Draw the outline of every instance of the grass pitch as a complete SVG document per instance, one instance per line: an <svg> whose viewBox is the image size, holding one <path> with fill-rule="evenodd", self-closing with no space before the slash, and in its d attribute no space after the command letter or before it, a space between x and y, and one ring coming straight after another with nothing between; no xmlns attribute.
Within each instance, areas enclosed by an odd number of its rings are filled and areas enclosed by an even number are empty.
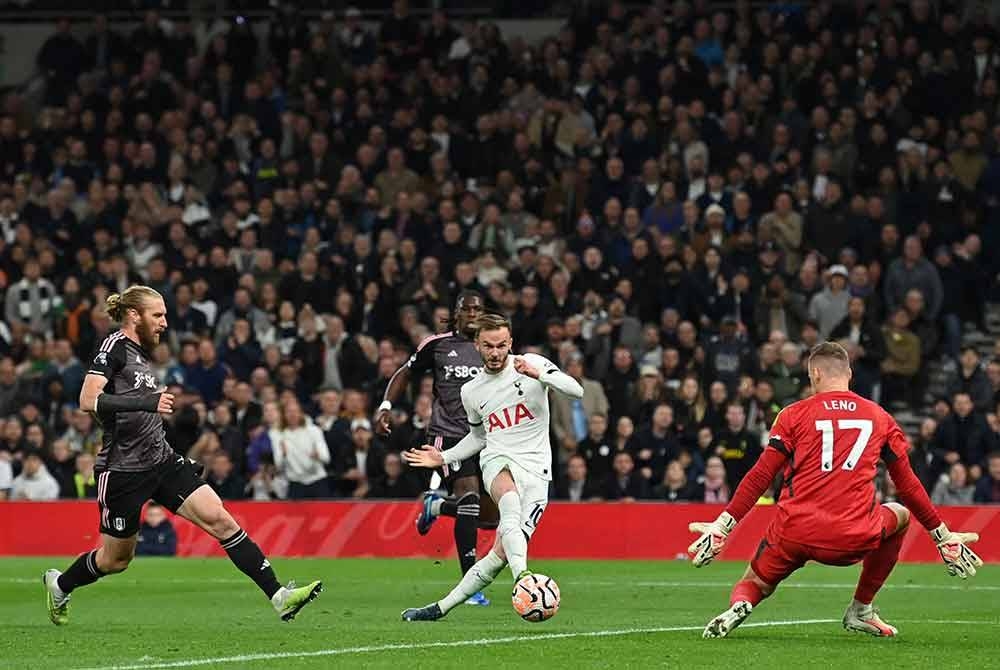
<svg viewBox="0 0 1000 670"><path fill-rule="evenodd" d="M822 668L1000 668L1000 570L988 565L968 584L946 576L943 565L899 565L876 602L886 620L900 628L900 637L886 641L843 631L839 620L851 598L858 570L808 565L757 608L747 623L726 640L701 640L704 623L727 606L730 587L745 565L720 561L700 571L683 562L533 561L531 568L556 578L562 590L562 607L555 619L535 625L521 621L511 609L509 571L487 593L494 603L488 608L462 606L438 623L403 623L398 616L404 608L433 602L449 590L458 576L455 561L274 559L281 579L323 579L326 591L291 623L282 623L257 588L224 559L137 559L126 573L108 578L73 594L69 626L57 628L48 621L40 575L47 566L65 569L69 559L0 559L0 668L48 669L116 668L386 668L391 670L468 668L731 668L735 667Z"/></svg>

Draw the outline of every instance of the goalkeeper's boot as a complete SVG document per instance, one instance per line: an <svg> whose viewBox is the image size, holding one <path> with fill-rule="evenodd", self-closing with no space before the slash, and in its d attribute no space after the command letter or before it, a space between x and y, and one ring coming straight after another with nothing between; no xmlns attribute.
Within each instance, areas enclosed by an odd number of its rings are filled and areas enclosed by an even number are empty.
<svg viewBox="0 0 1000 670"><path fill-rule="evenodd" d="M435 621L445 616L437 602L421 608L410 608L401 613L402 620L410 622L421 621Z"/></svg>
<svg viewBox="0 0 1000 670"><path fill-rule="evenodd" d="M435 501L441 500L441 496L436 491L430 490L423 494L423 498L421 512L416 521L417 532L421 535L426 535L430 530L437 518L433 511L433 506Z"/></svg>
<svg viewBox="0 0 1000 670"><path fill-rule="evenodd" d="M712 619L705 628L703 634L703 638L720 638L725 637L747 619L752 612L753 608L752 603L745 601L740 601L733 604L729 609Z"/></svg>
<svg viewBox="0 0 1000 670"><path fill-rule="evenodd" d="M880 618L878 610L870 604L864 605L853 601L846 611L843 620L843 625L846 630L865 633L877 637L893 637L898 635L898 630L885 622Z"/></svg>
<svg viewBox="0 0 1000 670"><path fill-rule="evenodd" d="M58 578L62 573L55 569L48 569L43 576L43 583L45 587L48 612L49 617L53 624L59 626L68 624L68 611L70 599L70 594L63 593L58 584Z"/></svg>
<svg viewBox="0 0 1000 670"><path fill-rule="evenodd" d="M296 587L294 582L289 582L288 586L282 588L271 597L271 602L283 621L292 621L300 610L317 597L322 591L322 582L315 581L303 587Z"/></svg>
<svg viewBox="0 0 1000 670"><path fill-rule="evenodd" d="M491 602L484 594L481 590L466 600L465 605L482 606L489 606Z"/></svg>

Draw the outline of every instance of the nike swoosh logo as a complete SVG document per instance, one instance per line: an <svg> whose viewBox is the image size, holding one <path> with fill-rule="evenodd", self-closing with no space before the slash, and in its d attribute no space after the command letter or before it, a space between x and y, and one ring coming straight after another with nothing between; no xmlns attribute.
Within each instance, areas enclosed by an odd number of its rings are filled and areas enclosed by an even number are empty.
<svg viewBox="0 0 1000 670"><path fill-rule="evenodd" d="M485 402L481 405L479 407L480 410L482 410L488 402L489 401Z"/></svg>

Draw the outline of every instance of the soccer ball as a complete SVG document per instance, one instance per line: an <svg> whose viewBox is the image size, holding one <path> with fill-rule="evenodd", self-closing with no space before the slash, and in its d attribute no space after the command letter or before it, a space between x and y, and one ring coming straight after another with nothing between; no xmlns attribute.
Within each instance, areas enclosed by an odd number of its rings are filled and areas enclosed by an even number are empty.
<svg viewBox="0 0 1000 670"><path fill-rule="evenodd" d="M554 616L558 611L560 604L560 590L555 580L545 575L539 574L533 574L524 577L516 583L512 595L512 603L515 610L522 619L531 622L541 622Z"/></svg>

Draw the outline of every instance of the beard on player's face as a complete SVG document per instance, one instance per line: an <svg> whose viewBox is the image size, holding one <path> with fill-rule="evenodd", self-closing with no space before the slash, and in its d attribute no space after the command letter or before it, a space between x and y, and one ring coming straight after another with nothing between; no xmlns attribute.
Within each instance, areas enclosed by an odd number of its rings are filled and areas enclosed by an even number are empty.
<svg viewBox="0 0 1000 670"><path fill-rule="evenodd" d="M509 346L491 350L483 354L483 361L485 369L489 372L497 373L503 369L508 357L509 351Z"/></svg>
<svg viewBox="0 0 1000 670"><path fill-rule="evenodd" d="M156 326L148 322L146 317L141 317L136 327L136 332L143 348L150 352L159 342L159 333Z"/></svg>

